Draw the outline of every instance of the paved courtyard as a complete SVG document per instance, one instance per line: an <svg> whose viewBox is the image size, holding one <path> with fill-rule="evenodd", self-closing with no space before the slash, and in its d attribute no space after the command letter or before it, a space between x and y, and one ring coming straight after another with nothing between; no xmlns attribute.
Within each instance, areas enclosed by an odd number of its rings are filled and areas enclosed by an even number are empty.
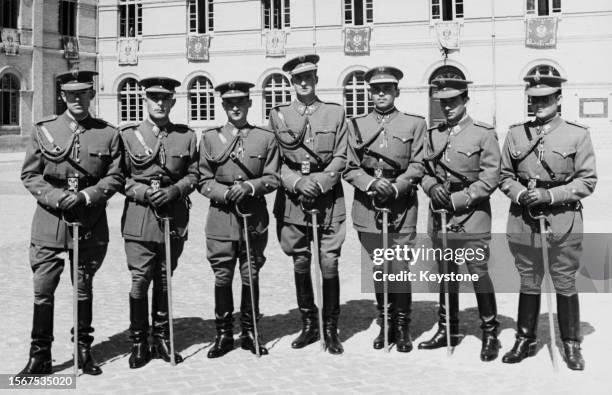
<svg viewBox="0 0 612 395"><path fill-rule="evenodd" d="M113 197L108 207L111 237L108 255L94 282L94 314L95 340L93 351L97 359L103 363L104 374L97 377L79 375L77 389L83 393L219 393L399 393L424 394L488 392L493 393L610 393L612 385L608 356L612 354L611 294L581 294L583 350L587 365L585 372L571 372L561 363L559 373L553 373L548 348L542 346L536 356L516 365L501 364L501 357L489 364L479 361L480 338L475 297L470 294L461 294L461 332L466 335L449 359L445 350L425 351L416 349L416 343L429 338L435 331L437 294L414 294L411 332L416 350L403 355L393 350L389 354L371 349L371 341L379 331L373 320L376 313L373 295L361 293L360 252L355 232L349 224L340 264L342 313L339 325L345 349L344 355L334 356L321 352L317 343L302 350L292 350L290 344L300 327L293 284L292 265L280 249L272 225L266 263L261 274L261 334L271 354L260 359L239 348L216 360L207 359L206 354L214 339L213 294L213 275L205 257L204 225L208 204L202 196L194 194L190 238L173 280L176 344L186 361L175 367L156 360L139 370L128 369L129 337L128 294L130 283L119 227L122 208L122 196ZM0 373L17 373L27 361L32 310L31 273L28 262L29 230L35 202L21 185L19 174L23 154L0 154L0 250L2 255L0 297L1 314ZM610 144L599 144L598 149L599 184L596 194L585 201L585 230L592 233L608 231L612 217L607 197L612 193L612 176L604 173L612 164ZM56 295L54 365L55 373L72 373L70 336L72 306L69 273L65 270ZM502 353L513 345L517 298L516 294L498 294L498 303L501 325ZM504 232L508 201L498 191L494 197L494 230ZM540 345L549 341L544 299L539 326ZM419 231L424 231L426 211L422 209L419 215ZM239 305L239 281L234 279L235 305ZM346 186L347 196L353 195L351 189ZM421 196L421 206L425 207L426 199ZM553 349L559 357L557 345Z"/></svg>

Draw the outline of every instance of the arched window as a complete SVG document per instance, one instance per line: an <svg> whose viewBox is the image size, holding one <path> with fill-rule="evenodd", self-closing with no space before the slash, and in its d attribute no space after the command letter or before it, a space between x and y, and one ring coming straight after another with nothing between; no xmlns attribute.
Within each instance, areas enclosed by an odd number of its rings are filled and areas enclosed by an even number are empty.
<svg viewBox="0 0 612 395"><path fill-rule="evenodd" d="M279 73L276 73L269 76L265 81L263 86L264 108L264 117L267 121L269 117L270 111L274 106L291 101L291 85L288 79L283 75Z"/></svg>
<svg viewBox="0 0 612 395"><path fill-rule="evenodd" d="M138 86L137 80L133 78L125 78L119 86L118 98L119 108L119 123L138 121L143 121L143 101L140 88Z"/></svg>
<svg viewBox="0 0 612 395"><path fill-rule="evenodd" d="M0 80L0 126L19 126L19 99L20 83L18 78L11 74L5 74Z"/></svg>
<svg viewBox="0 0 612 395"><path fill-rule="evenodd" d="M368 96L368 90L364 77L365 71L355 71L347 76L344 82L344 106L347 117L351 117L364 115L370 112L373 108L373 104Z"/></svg>
<svg viewBox="0 0 612 395"><path fill-rule="evenodd" d="M198 76L191 81L188 88L190 121L196 121L213 120L215 119L214 96L214 90L212 84L209 79L203 76Z"/></svg>
<svg viewBox="0 0 612 395"><path fill-rule="evenodd" d="M429 125L433 126L442 122L446 119L443 114L439 102L441 101L432 97L433 89L434 88L430 88L429 97L430 97L429 104L430 102L429 111ZM465 79L464 73L456 67L447 65L439 68L434 71L430 77L429 81L430 85L432 81L437 78L458 78Z"/></svg>
<svg viewBox="0 0 612 395"><path fill-rule="evenodd" d="M546 65L539 65L532 68L526 75L531 75L536 74L537 71L541 75L548 75L561 76L558 70L552 66ZM531 96L527 96L527 116L535 116L531 100ZM561 105L559 105L557 111L560 116L561 114Z"/></svg>

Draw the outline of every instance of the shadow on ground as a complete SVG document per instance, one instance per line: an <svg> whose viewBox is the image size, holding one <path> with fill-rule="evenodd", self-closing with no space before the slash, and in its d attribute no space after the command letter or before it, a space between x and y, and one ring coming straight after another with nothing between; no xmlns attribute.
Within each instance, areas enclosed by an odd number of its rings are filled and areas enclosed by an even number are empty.
<svg viewBox="0 0 612 395"><path fill-rule="evenodd" d="M174 319L176 349L186 360L213 345L215 334L215 326L214 319L204 319L197 317L186 317ZM342 305L339 323L341 341L344 342L360 332L368 330L378 313L373 299L350 300ZM272 350L282 337L296 334L301 328L301 318L297 308L286 313L263 317L259 323L260 338ZM93 346L92 351L97 361L103 364L111 362L129 355L131 346L128 329L126 329ZM410 329L412 339L418 339L424 333L435 327L438 319L437 314L438 303L431 301L415 301L412 305L412 318ZM469 308L459 312L460 331L463 336L474 336L481 339L480 321L477 308ZM550 342L548 319L547 314L540 314L538 326L538 351ZM516 324L515 319L499 314L500 329L515 329ZM581 322L582 336L590 335L595 330L589 322ZM53 367L54 373L73 367L71 359ZM234 313L234 331L236 341L240 331L240 313ZM560 348L559 331L555 316L555 328L557 339L556 345ZM185 350L189 349L193 346L197 346L196 350L191 350L189 354L184 354ZM240 341L235 342L235 348L239 347Z"/></svg>

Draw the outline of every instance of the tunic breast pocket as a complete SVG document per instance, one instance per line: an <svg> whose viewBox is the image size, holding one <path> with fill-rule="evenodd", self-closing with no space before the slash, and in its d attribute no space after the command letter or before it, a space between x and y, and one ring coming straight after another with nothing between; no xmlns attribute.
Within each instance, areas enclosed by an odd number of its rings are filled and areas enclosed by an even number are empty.
<svg viewBox="0 0 612 395"><path fill-rule="evenodd" d="M402 137L393 135L390 144L390 148L395 157L403 159L408 159L411 154L411 148L414 137L412 136L406 137Z"/></svg>
<svg viewBox="0 0 612 395"><path fill-rule="evenodd" d="M266 155L264 154L250 154L249 153L248 158L249 161L247 165L250 170L252 171L255 176L260 176L263 170L264 165L266 157Z"/></svg>
<svg viewBox="0 0 612 395"><path fill-rule="evenodd" d="M315 152L322 154L329 154L333 152L335 143L335 130L330 130L326 129L322 130L316 132L315 145Z"/></svg>
<svg viewBox="0 0 612 395"><path fill-rule="evenodd" d="M182 174L183 171L187 163L189 156L189 152L184 149L168 149L167 154L166 163L166 167L173 173Z"/></svg>
<svg viewBox="0 0 612 395"><path fill-rule="evenodd" d="M480 155L481 147L474 145L463 145L454 147L452 161L456 162L455 165L458 171L465 171L472 172L480 170Z"/></svg>
<svg viewBox="0 0 612 395"><path fill-rule="evenodd" d="M105 171L111 160L111 155L110 150L108 146L100 145L92 145L87 148L88 151L87 160L82 163L84 168L97 176L100 176L105 173Z"/></svg>
<svg viewBox="0 0 612 395"><path fill-rule="evenodd" d="M550 154L546 155L548 163L552 170L556 173L572 173L574 170L574 163L576 152L575 147L569 146L561 146L557 147L550 148Z"/></svg>

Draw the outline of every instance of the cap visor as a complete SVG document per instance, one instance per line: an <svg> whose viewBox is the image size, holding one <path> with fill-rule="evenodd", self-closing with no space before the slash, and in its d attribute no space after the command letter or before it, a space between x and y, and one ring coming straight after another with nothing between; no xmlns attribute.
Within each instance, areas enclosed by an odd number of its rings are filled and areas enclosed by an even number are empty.
<svg viewBox="0 0 612 395"><path fill-rule="evenodd" d="M550 87L539 87L535 88L528 88L525 93L529 96L547 96L555 93L560 90L560 88Z"/></svg>
<svg viewBox="0 0 612 395"><path fill-rule="evenodd" d="M447 90L445 91L441 91L433 93L432 96L435 99L443 99L452 98L461 95L466 90Z"/></svg>
<svg viewBox="0 0 612 395"><path fill-rule="evenodd" d="M93 83L82 83L78 82L80 83L72 83L62 84L60 88L64 91L74 91L85 90L89 89L93 87Z"/></svg>

